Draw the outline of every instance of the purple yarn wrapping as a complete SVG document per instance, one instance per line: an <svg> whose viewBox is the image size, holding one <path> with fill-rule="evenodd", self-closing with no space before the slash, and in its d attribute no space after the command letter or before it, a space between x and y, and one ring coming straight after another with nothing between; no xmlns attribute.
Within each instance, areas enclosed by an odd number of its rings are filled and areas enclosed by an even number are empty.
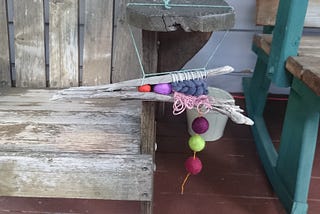
<svg viewBox="0 0 320 214"><path fill-rule="evenodd" d="M209 123L207 119L203 117L198 117L194 119L192 123L192 129L195 133L200 134L202 134L206 132L209 128Z"/></svg>

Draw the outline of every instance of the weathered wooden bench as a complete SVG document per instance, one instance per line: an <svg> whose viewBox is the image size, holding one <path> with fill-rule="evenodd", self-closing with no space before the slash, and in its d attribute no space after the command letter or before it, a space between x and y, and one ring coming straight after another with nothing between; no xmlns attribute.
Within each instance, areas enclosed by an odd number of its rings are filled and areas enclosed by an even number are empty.
<svg viewBox="0 0 320 214"><path fill-rule="evenodd" d="M307 201L312 168L319 124L320 100L320 32L313 29L313 35L308 35L307 27L320 27L320 1L276 0L269 1L257 0L257 24L264 26L264 34L255 35L253 41L253 49L258 57L254 72L253 77L244 79L243 83L248 113L256 124L252 128L258 151L267 174L272 185L284 206L289 213L306 213L308 208ZM269 88L271 83L281 87L291 87L282 132L280 145L278 152L273 145L264 120L263 115Z"/></svg>
<svg viewBox="0 0 320 214"><path fill-rule="evenodd" d="M152 185L153 163L151 154L143 154L141 148L142 144L141 129L141 102L133 101L122 101L118 99L98 100L65 100L51 101L52 96L58 91L54 90L40 89L2 88L0 92L0 143L1 147L0 162L1 169L0 194L4 196L50 197L102 199L150 201L152 197Z"/></svg>
<svg viewBox="0 0 320 214"><path fill-rule="evenodd" d="M141 213L152 213L155 129L154 118L154 104L135 101L123 101L116 99L49 100L57 93L57 89L83 85L108 84L112 78L111 64L112 46L113 1L29 1L17 2L0 0L0 7L0 154L0 196L71 198L126 200L141 201ZM118 71L119 64L113 64ZM126 78L123 70L121 78Z"/></svg>
<svg viewBox="0 0 320 214"><path fill-rule="evenodd" d="M190 8L166 10L163 5L138 7L134 5L126 11L127 5L125 0L118 4L122 9L116 18L117 30L116 42L112 51L112 15L113 1L98 0L94 1L49 1L38 1L28 0L15 2L0 0L0 160L0 196L45 197L127 200L142 201L141 213L152 213L155 130L155 102L123 101L118 98L98 99L77 99L51 100L57 89L83 85L88 86L105 84L118 75L118 81L131 76L124 73L141 67L132 66L130 58L136 58L127 28L125 14L129 13L128 21L133 25L143 29L142 33L135 29L142 51L145 73L156 73L159 66L161 70L179 69L206 43L212 31L228 29L234 25L234 12L232 8ZM192 3L206 4L227 5L223 0L203 0ZM179 55L179 59L173 58L177 54L170 52L183 49L187 44L186 53ZM142 23L141 14L150 25ZM179 31L169 35L164 35L169 31ZM116 59L112 62L110 55L114 55ZM190 41L195 42L193 46L188 45ZM127 57L122 57L127 53L132 54ZM186 3L180 0L173 3ZM14 10L14 17L10 8ZM192 33L188 31L201 31Z"/></svg>

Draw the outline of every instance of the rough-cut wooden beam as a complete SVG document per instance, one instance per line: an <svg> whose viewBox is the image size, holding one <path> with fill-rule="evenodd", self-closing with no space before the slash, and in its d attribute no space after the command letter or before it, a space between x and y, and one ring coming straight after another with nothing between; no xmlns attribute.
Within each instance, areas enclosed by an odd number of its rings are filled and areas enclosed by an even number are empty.
<svg viewBox="0 0 320 214"><path fill-rule="evenodd" d="M129 24L145 30L162 32L169 31L174 31L180 27L187 32L193 31L210 32L229 29L234 26L234 18L235 14L233 8L229 7L220 7L223 6L230 6L223 0L177 0L171 1L172 5L171 9L167 9L162 5L147 5L145 0L138 0L134 3L141 3L144 5L130 4L127 7L127 20ZM158 0L156 1L152 1L152 3L164 4L162 0ZM177 5L181 5L184 4L193 5L192 7L188 6L174 6ZM201 7L196 5L211 5L206 7ZM218 7L211 7L216 6Z"/></svg>

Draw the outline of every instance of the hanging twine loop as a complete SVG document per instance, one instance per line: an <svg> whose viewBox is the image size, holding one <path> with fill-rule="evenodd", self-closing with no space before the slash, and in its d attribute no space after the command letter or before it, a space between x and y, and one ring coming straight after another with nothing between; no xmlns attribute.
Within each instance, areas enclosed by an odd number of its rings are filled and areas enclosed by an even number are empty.
<svg viewBox="0 0 320 214"><path fill-rule="evenodd" d="M170 4L169 6L170 0L163 0L164 4L164 7L167 9L171 9L171 8Z"/></svg>

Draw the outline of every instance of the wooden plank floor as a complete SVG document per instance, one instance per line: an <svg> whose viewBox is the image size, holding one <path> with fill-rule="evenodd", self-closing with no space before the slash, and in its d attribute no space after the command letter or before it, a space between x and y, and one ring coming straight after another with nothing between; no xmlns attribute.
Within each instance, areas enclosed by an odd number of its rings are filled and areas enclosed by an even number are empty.
<svg viewBox="0 0 320 214"><path fill-rule="evenodd" d="M155 174L154 214L161 214L207 214L211 213L228 214L281 214L285 212L271 188L266 178L257 154L249 127L228 122L223 138L215 142L208 142L205 150L198 154L203 163L203 170L199 175L190 177L186 185L184 195L180 195L180 186L186 174L183 164L186 158L192 154L187 145L188 137L185 115L177 116L172 116L169 105L164 118L159 118L157 123L158 131L157 141L158 145L156 156L157 170ZM139 214L139 202L129 202L94 200L21 198L0 197L0 213L82 213L103 214L107 213L118 214ZM271 134L275 144L279 143L280 132L286 101L282 99L274 100L268 102L266 113ZM320 152L318 147L315 161L309 197L309 214L320 214ZM243 99L236 100L239 105L243 106Z"/></svg>

